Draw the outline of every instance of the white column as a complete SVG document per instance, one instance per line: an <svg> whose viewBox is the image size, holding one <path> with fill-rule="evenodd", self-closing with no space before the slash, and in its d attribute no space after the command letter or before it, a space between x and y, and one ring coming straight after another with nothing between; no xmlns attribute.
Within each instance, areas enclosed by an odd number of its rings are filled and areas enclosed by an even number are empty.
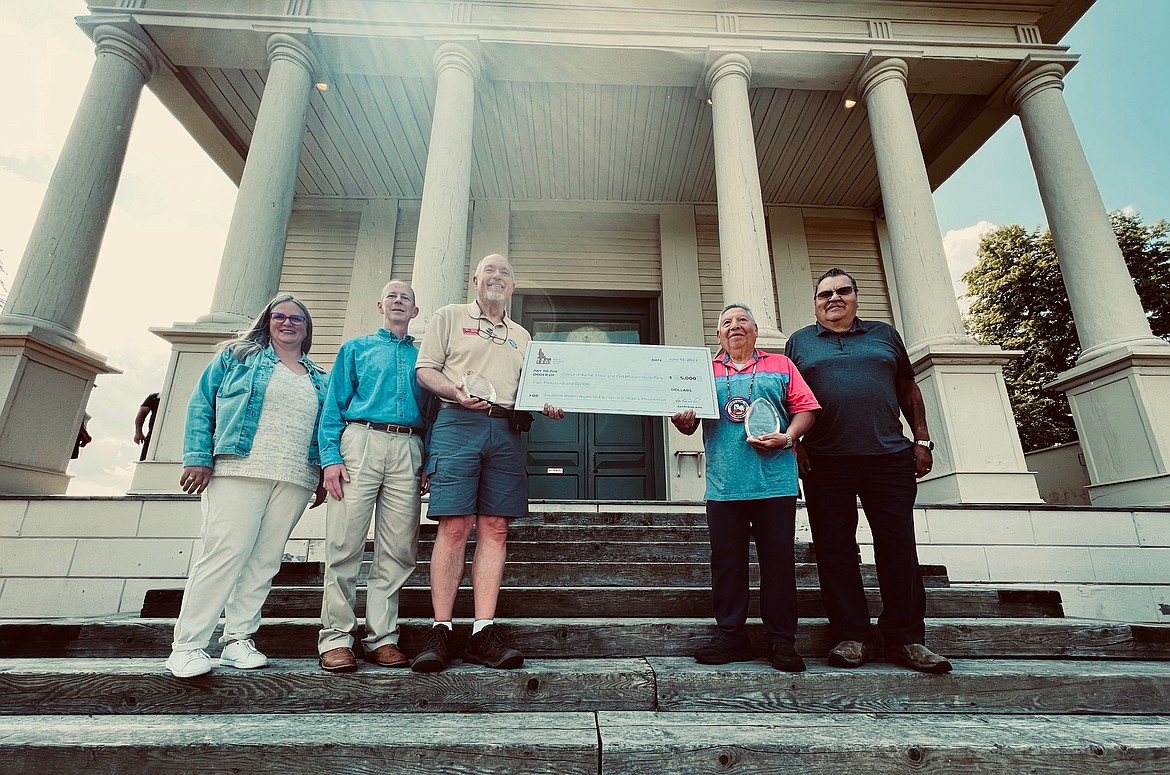
<svg viewBox="0 0 1170 775"><path fill-rule="evenodd" d="M1059 376L1051 385L1067 394L1090 477L1089 495L1094 506L1170 505L1170 344L1153 336L1107 216L1106 211L1063 98L1063 68L1053 62L1020 75L1009 87L1008 98L1014 111L1019 115L1059 260L1082 351L1076 366Z"/></svg>
<svg viewBox="0 0 1170 775"><path fill-rule="evenodd" d="M94 32L96 59L90 79L55 169L0 321L8 323L28 323L47 329L71 341L78 342L77 332L123 165L129 137L143 87L157 65L147 45L128 32L112 26L99 26Z"/></svg>
<svg viewBox="0 0 1170 775"><path fill-rule="evenodd" d="M464 301L463 273L467 258L467 228L469 208L475 90L480 68L477 59L470 51L456 44L445 44L435 54L434 63L438 81L418 229L412 282L420 315L411 323L411 332L419 336L432 315L440 306ZM506 255L507 245L499 245L492 250Z"/></svg>
<svg viewBox="0 0 1170 775"><path fill-rule="evenodd" d="M716 174L721 265L724 303L742 302L751 307L759 327L759 345L770 350L782 347L784 338L778 328L766 227L748 94L751 69L750 62L740 54L726 54L716 61L707 72L706 83L712 104L713 139Z"/></svg>
<svg viewBox="0 0 1170 775"><path fill-rule="evenodd" d="M950 278L927 174L907 93L907 64L900 59L888 59L877 64L861 77L859 89L867 109L901 305L903 334L909 348L936 343L971 343L964 331Z"/></svg>
<svg viewBox="0 0 1170 775"><path fill-rule="evenodd" d="M275 294L283 262L286 239L305 127L306 112L317 62L309 48L295 38L285 34L273 34L267 44L270 67L227 237L210 313L201 322L239 323L252 319Z"/></svg>
<svg viewBox="0 0 1170 775"><path fill-rule="evenodd" d="M312 51L298 39L282 33L268 37L267 50L270 67L227 237L210 313L195 323L178 323L170 328L150 329L171 344L172 351L147 460L137 464L130 492L135 493L177 492L180 471L186 404L199 377L219 343L247 325L278 290L311 89L318 63Z"/></svg>
<svg viewBox="0 0 1170 775"><path fill-rule="evenodd" d="M65 473L84 410L97 375L115 372L100 355L85 349L77 333L119 179L141 91L157 65L149 45L131 32L104 24L94 30L96 60L88 84L49 185L0 323L0 494L57 494L66 492L69 476Z"/></svg>
<svg viewBox="0 0 1170 775"><path fill-rule="evenodd" d="M1053 238L1082 350L1078 361L1082 363L1122 344L1165 345L1161 339L1153 337L1062 94L1064 69L1059 64L1048 64L1021 76L1009 89L1009 99L1013 109L1019 116Z"/></svg>
<svg viewBox="0 0 1170 775"><path fill-rule="evenodd" d="M907 64L899 59L886 59L875 64L862 75L858 87L868 113L888 230L892 277L900 303L901 329L924 401L929 429L936 444L933 471L919 483L918 500L922 503L1020 503L1040 501L1034 475L1028 472L1002 374L1002 365L1020 354L978 345L965 335L947 266L931 192L907 92ZM860 301L864 318L864 295Z"/></svg>

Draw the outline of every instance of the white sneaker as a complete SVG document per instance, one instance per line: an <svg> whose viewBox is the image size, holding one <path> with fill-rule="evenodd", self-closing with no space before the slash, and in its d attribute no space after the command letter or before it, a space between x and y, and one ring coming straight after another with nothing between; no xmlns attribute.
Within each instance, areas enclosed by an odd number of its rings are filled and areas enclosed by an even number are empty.
<svg viewBox="0 0 1170 775"><path fill-rule="evenodd" d="M191 678L209 673L212 668L212 661L208 654L202 649L194 650L174 650L166 662L166 667L176 678Z"/></svg>
<svg viewBox="0 0 1170 775"><path fill-rule="evenodd" d="M268 662L268 658L256 648L251 639L230 641L224 648L219 660L220 666L233 667L244 669L253 669L265 666Z"/></svg>

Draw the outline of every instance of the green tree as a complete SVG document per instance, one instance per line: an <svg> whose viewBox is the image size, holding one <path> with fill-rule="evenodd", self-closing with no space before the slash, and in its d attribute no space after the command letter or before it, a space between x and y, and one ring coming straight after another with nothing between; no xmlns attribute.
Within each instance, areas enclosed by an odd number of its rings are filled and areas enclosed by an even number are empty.
<svg viewBox="0 0 1170 775"><path fill-rule="evenodd" d="M1044 387L1059 374L1073 366L1081 350L1051 235L1047 230L1026 231L1021 225L1010 225L989 233L979 242L979 263L963 276L972 303L965 323L978 342L1024 351L1024 356L1004 367L1004 376L1025 451L1076 440L1076 432L1065 394ZM1138 216L1115 211L1109 216L1130 273L1155 335L1170 339L1170 225L1163 219L1147 227Z"/></svg>

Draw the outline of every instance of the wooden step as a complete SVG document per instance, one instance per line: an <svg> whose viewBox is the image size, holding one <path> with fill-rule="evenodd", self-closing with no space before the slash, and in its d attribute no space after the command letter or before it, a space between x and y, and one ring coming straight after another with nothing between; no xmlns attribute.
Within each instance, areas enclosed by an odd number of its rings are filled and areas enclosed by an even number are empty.
<svg viewBox="0 0 1170 775"><path fill-rule="evenodd" d="M1125 772L1129 775L1164 775L1170 751L1170 720L1165 717L1036 715L1030 716L849 714L847 723L836 713L690 713L639 711L584 713L415 714L369 713L266 715L30 716L6 719L0 749L5 773L108 772L193 773L222 771L419 773L423 772L528 773L611 775L718 772L792 772L834 775L844 772L889 773Z"/></svg>
<svg viewBox="0 0 1170 775"><path fill-rule="evenodd" d="M340 675L323 672L315 659L274 659L264 668L253 670L214 667L212 674L182 681L169 675L160 659L65 659L0 659L0 715L38 714L153 714L350 712L443 712L574 711L606 709L655 709L654 675L647 661L641 658L530 660L518 670L494 670L458 662L442 673L429 675L362 664L357 673Z"/></svg>
<svg viewBox="0 0 1170 775"><path fill-rule="evenodd" d="M588 540L566 541L531 541L511 540L507 541L507 557L509 562L531 561L540 562L577 562L585 560L594 562L605 561L633 563L652 562L699 562L706 563L710 561L710 547L705 535L701 541L668 541L648 542L644 540L609 541ZM799 542L794 545L795 562L815 562L811 543ZM420 559L431 558L434 541L420 540L418 555ZM475 550L475 541L469 541L466 556L469 561ZM749 555L754 562L756 553L754 543L749 550ZM367 547L368 555L363 559L372 560L372 547Z"/></svg>
<svg viewBox="0 0 1170 775"><path fill-rule="evenodd" d="M1090 773L1165 774L1170 754L1170 719L1162 717L1005 716L850 714L844 724L839 713L771 714L712 712L707 713L599 712L602 775L644 775L648 773L785 772L833 775L844 773Z"/></svg>
<svg viewBox="0 0 1170 775"><path fill-rule="evenodd" d="M654 543L679 541L708 543L708 531L705 522L689 525L668 525L598 524L531 524L513 521L509 524L508 539L510 543L516 541L571 542L588 541L607 542L605 541ZM432 541L437 531L437 523L423 520L420 526L420 542ZM372 551L372 541L366 547ZM476 539L473 531L471 540Z"/></svg>
<svg viewBox="0 0 1170 775"><path fill-rule="evenodd" d="M808 659L809 671L795 675L780 674L764 661L723 666L706 666L687 658L647 657L656 679L658 709L671 711L909 713L1072 714L1116 714L1151 715L1170 714L1170 662L1140 661L1000 659L953 659L954 672L945 676L924 676L900 666L877 661L849 670L831 667L820 659Z"/></svg>
<svg viewBox="0 0 1170 775"><path fill-rule="evenodd" d="M423 773L547 773L551 775L598 775L598 742L595 715L588 713L459 714L304 713L287 715L32 716L4 719L0 740L0 768L7 775L46 775L50 773L186 773L202 775L215 772L332 773L376 773L387 775Z"/></svg>
<svg viewBox="0 0 1170 775"><path fill-rule="evenodd" d="M585 587L504 587L496 611L499 617L608 617L625 618L679 616L684 617L712 617L711 590L706 587L645 588ZM927 594L927 615L931 617L1059 617L1063 615L1060 594L1054 591L998 590L987 588L931 588ZM263 609L266 618L309 617L320 615L322 587L274 587ZM142 617L177 617L184 590L149 590L141 612ZM406 587L401 591L399 613L405 617L426 617L432 614L430 591L427 587ZM825 616L819 589L802 587L798 592L798 614L804 618ZM455 614L459 619L473 616L472 589L463 587L456 598ZM882 610L879 590L866 590L872 616L877 616ZM748 616L759 616L758 590L752 590ZM357 589L357 614L364 617L366 588Z"/></svg>
<svg viewBox="0 0 1170 775"><path fill-rule="evenodd" d="M927 643L938 652L955 658L1075 658L1170 659L1170 625L1139 625L1091 620L1051 619L954 619L927 619ZM502 623L512 643L530 658L569 658L687 656L714 634L714 624L707 618L573 619L556 620L515 618ZM53 621L0 621L0 657L165 657L169 652L175 622L170 619L129 619L106 622L61 619ZM315 619L275 619L263 621L256 638L259 648L270 656L301 658L315 654L319 622ZM835 645L825 620L819 619L802 620L797 636L798 648L804 655L821 656ZM402 622L401 646L411 655L421 647L430 626L430 620L409 619ZM452 639L453 654L460 654L469 629L461 622ZM759 645L762 625L749 619L748 631Z"/></svg>
<svg viewBox="0 0 1170 775"><path fill-rule="evenodd" d="M1170 714L1170 663L1146 661L954 660L955 671L948 676L925 676L879 661L851 671L829 667L823 660L810 659L807 673L781 674L764 661L717 666L698 665L691 657L646 659L530 660L518 670L494 670L458 662L442 673L429 675L363 665L357 673L340 676L323 672L314 659L276 659L263 669L247 671L218 667L208 676L178 681L166 672L161 659L0 659L0 715L255 713L261 706L266 713L363 712L518 712L628 710L782 712L1026 714Z"/></svg>
<svg viewBox="0 0 1170 775"><path fill-rule="evenodd" d="M505 567L504 583L513 586L604 586L629 587L708 586L710 582L710 562L543 562L510 560ZM319 585L323 583L323 564L311 562L285 562L274 580L275 585ZM924 585L930 588L949 586L945 565L921 565ZM797 586L813 587L820 586L816 564L798 563L796 567ZM425 586L429 584L429 561L420 561L407 583L412 586ZM873 564L863 564L860 570L865 586L877 588L879 582ZM752 562L749 566L750 582L755 587L759 582L758 564ZM358 583L365 584L369 569L369 562L363 562L359 570ZM469 581L470 567L465 568L464 583Z"/></svg>

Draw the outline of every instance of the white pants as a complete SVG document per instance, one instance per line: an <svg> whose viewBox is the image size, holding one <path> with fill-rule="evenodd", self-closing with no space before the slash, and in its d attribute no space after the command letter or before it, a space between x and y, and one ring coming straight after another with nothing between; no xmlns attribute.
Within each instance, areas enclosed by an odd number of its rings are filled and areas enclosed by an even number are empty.
<svg viewBox="0 0 1170 775"><path fill-rule="evenodd" d="M258 478L213 476L201 499L204 520L202 532L203 550L189 574L171 648L181 651L206 648L222 613L226 616L221 642L250 638L259 626L261 611L283 557L286 542L312 495L312 491L294 484Z"/></svg>
<svg viewBox="0 0 1170 775"><path fill-rule="evenodd" d="M419 476L424 456L420 436L389 433L350 423L343 432L339 446L351 481L343 484L343 500L329 500L327 508L324 586L319 652L353 645L352 631L356 628L356 583L371 522L374 517L374 552L367 583L365 648L369 651L399 640L398 614L400 589L415 570L420 518Z"/></svg>

